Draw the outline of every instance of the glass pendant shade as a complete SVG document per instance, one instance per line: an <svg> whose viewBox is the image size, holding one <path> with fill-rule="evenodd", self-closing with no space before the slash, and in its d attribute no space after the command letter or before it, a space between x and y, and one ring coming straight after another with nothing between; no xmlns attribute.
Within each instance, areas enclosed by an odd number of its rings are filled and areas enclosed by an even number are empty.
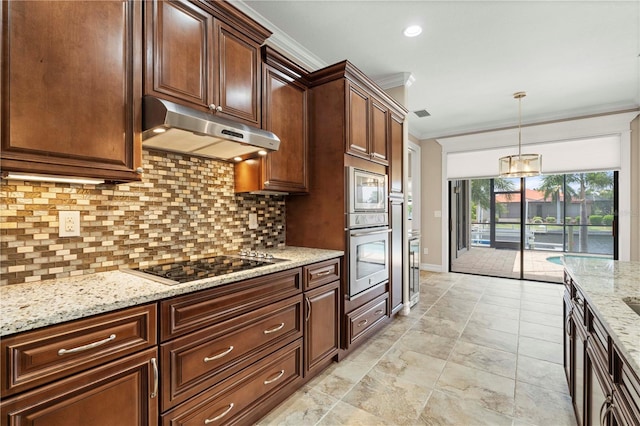
<svg viewBox="0 0 640 426"><path fill-rule="evenodd" d="M542 174L541 161L541 155L537 154L522 154L521 109L521 99L526 96L526 92L516 92L513 97L518 100L518 155L503 156L499 160L499 176L505 178L514 178L536 176Z"/></svg>
<svg viewBox="0 0 640 426"><path fill-rule="evenodd" d="M542 170L541 165L542 160L540 154L522 154L520 155L514 155L502 157L499 160L499 175L506 178L511 177L527 177L540 175Z"/></svg>

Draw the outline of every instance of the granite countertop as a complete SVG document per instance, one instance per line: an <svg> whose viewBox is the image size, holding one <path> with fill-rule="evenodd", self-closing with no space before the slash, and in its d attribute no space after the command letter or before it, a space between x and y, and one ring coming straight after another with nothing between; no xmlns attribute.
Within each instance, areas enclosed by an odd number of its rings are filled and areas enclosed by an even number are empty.
<svg viewBox="0 0 640 426"><path fill-rule="evenodd" d="M640 315L634 312L624 301L640 303L640 262L630 262L582 257L569 257L564 257L565 268L584 295L589 305L607 330L614 342L636 373L640 376Z"/></svg>
<svg viewBox="0 0 640 426"><path fill-rule="evenodd" d="M113 271L88 275L5 286L0 287L0 336L4 336L136 305L157 301L166 298L260 276L338 257L344 255L342 251L295 247L288 247L281 249L263 250L277 258L287 260L256 268L220 276L171 286L121 271Z"/></svg>

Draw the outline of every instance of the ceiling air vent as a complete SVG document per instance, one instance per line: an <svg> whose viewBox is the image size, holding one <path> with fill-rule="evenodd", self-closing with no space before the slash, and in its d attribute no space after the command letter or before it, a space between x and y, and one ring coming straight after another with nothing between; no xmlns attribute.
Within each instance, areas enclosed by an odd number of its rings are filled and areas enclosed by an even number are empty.
<svg viewBox="0 0 640 426"><path fill-rule="evenodd" d="M420 110L414 111L414 115L415 114L420 118L422 118L430 116L430 113L425 109Z"/></svg>

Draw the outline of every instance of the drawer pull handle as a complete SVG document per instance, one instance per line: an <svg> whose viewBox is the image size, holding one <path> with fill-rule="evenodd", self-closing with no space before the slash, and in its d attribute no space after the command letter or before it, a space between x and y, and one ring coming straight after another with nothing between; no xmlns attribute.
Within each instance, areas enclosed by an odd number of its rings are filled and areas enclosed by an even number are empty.
<svg viewBox="0 0 640 426"><path fill-rule="evenodd" d="M229 348L218 354L214 355L210 357L206 357L202 360L205 362L207 362L221 358L225 356L231 352L234 348L234 346L230 346Z"/></svg>
<svg viewBox="0 0 640 426"><path fill-rule="evenodd" d="M367 324L368 322L368 321L366 318L365 320L361 321L358 323L358 327L361 327Z"/></svg>
<svg viewBox="0 0 640 426"><path fill-rule="evenodd" d="M265 330L263 332L266 336L266 334L270 334L276 332L280 330L284 327L285 323L283 323L285 322L281 323L277 326L271 329Z"/></svg>
<svg viewBox="0 0 640 426"><path fill-rule="evenodd" d="M150 393L150 398L155 398L157 395L158 391L159 379L159 375L157 362L156 358L151 358L150 362L151 362L153 369L153 390L151 394Z"/></svg>
<svg viewBox="0 0 640 426"><path fill-rule="evenodd" d="M221 419L225 416L233 409L234 405L234 403L230 403L226 410L224 412L217 416L213 418L204 420L204 424L209 424Z"/></svg>
<svg viewBox="0 0 640 426"><path fill-rule="evenodd" d="M384 310L380 309L381 310L377 310L375 313L375 315L380 315L384 313Z"/></svg>
<svg viewBox="0 0 640 426"><path fill-rule="evenodd" d="M61 349L58 351L58 355L61 355L75 353L95 348L116 339L116 334L111 334L108 338L95 342L85 345L70 349Z"/></svg>
<svg viewBox="0 0 640 426"><path fill-rule="evenodd" d="M286 370L280 370L280 372L272 379L268 379L264 381L265 386L266 385L274 382L278 380L284 375L285 371Z"/></svg>
<svg viewBox="0 0 640 426"><path fill-rule="evenodd" d="M309 298L307 297L305 297L305 301L307 306L307 314L305 320L305 322L308 322L311 314L311 310L312 306Z"/></svg>
<svg viewBox="0 0 640 426"><path fill-rule="evenodd" d="M570 321L573 313L573 309L571 309L566 318L565 323L566 334L570 337L572 336L571 325Z"/></svg>
<svg viewBox="0 0 640 426"><path fill-rule="evenodd" d="M328 270L327 271L323 271L316 274L317 277L326 276L324 275L328 275L333 271Z"/></svg>

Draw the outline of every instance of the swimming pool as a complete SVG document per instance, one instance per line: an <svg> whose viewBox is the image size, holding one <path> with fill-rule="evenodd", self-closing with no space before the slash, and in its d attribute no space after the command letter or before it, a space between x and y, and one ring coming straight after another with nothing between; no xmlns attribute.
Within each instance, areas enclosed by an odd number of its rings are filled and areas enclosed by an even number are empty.
<svg viewBox="0 0 640 426"><path fill-rule="evenodd" d="M579 255L565 255L565 257L580 258L602 259L606 259L611 260L612 258L613 257L603 256ZM552 263L560 265L563 265L562 258L564 256L551 256L546 258L546 260Z"/></svg>

